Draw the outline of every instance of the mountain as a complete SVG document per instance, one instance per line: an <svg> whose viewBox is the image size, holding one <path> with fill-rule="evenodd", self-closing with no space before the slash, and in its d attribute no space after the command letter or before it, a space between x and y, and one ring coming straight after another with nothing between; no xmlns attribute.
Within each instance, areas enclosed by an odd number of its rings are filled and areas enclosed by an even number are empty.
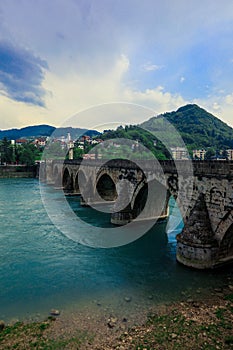
<svg viewBox="0 0 233 350"><path fill-rule="evenodd" d="M169 125L165 127L163 120L165 119L174 126L182 138L188 149L212 148L216 150L220 150L229 148L233 148L233 129L225 123L220 120L216 117L197 105L195 104L188 104L188 105L181 107L176 111L163 114L159 116L150 118L149 120L141 124L140 126L148 130L153 134L154 133L168 139L172 146L177 146L178 141L174 132L169 127Z"/></svg>
<svg viewBox="0 0 233 350"><path fill-rule="evenodd" d="M70 127L56 128L52 126L46 125L29 126L21 129L15 129L0 131L0 139L7 137L7 139L30 138L42 136L50 136L52 133L56 137L66 136L69 132L72 139L75 140L82 135L96 136L101 135L102 139L117 138L123 138L127 139L138 140L151 150L160 158L164 155L167 157L166 146L166 141L163 145L160 141L167 140L170 147L180 146L179 136L181 136L187 148L191 151L194 149L209 148L213 148L214 150L233 149L233 129L213 115L208 112L204 109L195 104L190 104L181 107L176 111L170 112L157 116L151 118L147 121L139 125L131 125L124 128L120 126L115 130L110 130L101 134L97 131ZM171 125L176 128L176 133L172 130ZM156 147L153 146L156 142Z"/></svg>
<svg viewBox="0 0 233 350"><path fill-rule="evenodd" d="M3 139L5 137L10 140L13 140L21 138L26 138L43 137L50 136L53 132L55 137L66 136L68 132L69 133L70 133L72 139L74 140L76 139L83 134L91 136L96 136L100 134L98 131L94 130L90 130L79 128L66 127L60 128L56 128L52 126L48 125L37 125L35 126L30 126L19 129L0 130L0 139Z"/></svg>

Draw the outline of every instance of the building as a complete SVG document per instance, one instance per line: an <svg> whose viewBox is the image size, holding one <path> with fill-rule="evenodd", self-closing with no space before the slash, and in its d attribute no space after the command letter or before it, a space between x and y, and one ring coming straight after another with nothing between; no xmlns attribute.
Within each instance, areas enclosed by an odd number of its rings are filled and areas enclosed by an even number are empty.
<svg viewBox="0 0 233 350"><path fill-rule="evenodd" d="M204 160L205 158L206 150L204 149L195 149L197 150L193 150L193 159L195 159Z"/></svg>
<svg viewBox="0 0 233 350"><path fill-rule="evenodd" d="M28 142L28 140L26 139L17 139L15 142L16 145L21 145L29 143Z"/></svg>
<svg viewBox="0 0 233 350"><path fill-rule="evenodd" d="M233 149L227 149L226 151L228 156L228 160L233 160Z"/></svg>
<svg viewBox="0 0 233 350"><path fill-rule="evenodd" d="M90 136L86 135L83 135L80 140L80 141L84 142L91 143L91 141L92 141Z"/></svg>
<svg viewBox="0 0 233 350"><path fill-rule="evenodd" d="M190 159L189 154L186 148L184 147L173 147L175 148L171 148L171 150L172 156L174 160L185 160Z"/></svg>
<svg viewBox="0 0 233 350"><path fill-rule="evenodd" d="M70 140L67 142L67 145L68 149L74 148L74 141Z"/></svg>
<svg viewBox="0 0 233 350"><path fill-rule="evenodd" d="M98 144L103 142L103 140L101 139L95 139L91 141L92 146L94 144Z"/></svg>
<svg viewBox="0 0 233 350"><path fill-rule="evenodd" d="M36 138L34 142L33 142L36 146L40 147L44 147L46 144L47 139L45 138L37 138L37 140Z"/></svg>
<svg viewBox="0 0 233 350"><path fill-rule="evenodd" d="M83 157L83 159L87 160L91 159L92 160L96 159L96 154L95 154L87 153L89 154L84 154Z"/></svg>

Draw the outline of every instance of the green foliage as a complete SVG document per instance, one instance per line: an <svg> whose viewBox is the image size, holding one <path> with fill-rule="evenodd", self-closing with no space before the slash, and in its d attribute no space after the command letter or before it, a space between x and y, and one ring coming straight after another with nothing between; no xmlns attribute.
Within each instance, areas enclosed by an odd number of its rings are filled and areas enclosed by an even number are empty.
<svg viewBox="0 0 233 350"><path fill-rule="evenodd" d="M41 157L41 153L33 144L28 142L28 143L21 145L12 145L10 141L5 138L0 142L0 154L1 164L23 164L29 166L34 165L35 161L40 159Z"/></svg>
<svg viewBox="0 0 233 350"><path fill-rule="evenodd" d="M229 294L225 297L225 299L230 301L233 302L233 293Z"/></svg>
<svg viewBox="0 0 233 350"><path fill-rule="evenodd" d="M229 337L228 335L225 339L225 344L233 344L233 337L231 334Z"/></svg>
<svg viewBox="0 0 233 350"><path fill-rule="evenodd" d="M36 154L37 156L38 151L34 145L29 143L17 148L17 157L18 161L20 164L24 164L28 166L30 166L34 164L36 159Z"/></svg>
<svg viewBox="0 0 233 350"><path fill-rule="evenodd" d="M73 153L74 152L73 158L76 159L78 159L83 156L84 152L85 151L77 147L74 147Z"/></svg>
<svg viewBox="0 0 233 350"><path fill-rule="evenodd" d="M0 155L1 163L2 164L7 163L14 162L15 158L14 150L13 146L12 146L10 141L5 138L3 138L3 139L0 143L0 151L1 157Z"/></svg>
<svg viewBox="0 0 233 350"><path fill-rule="evenodd" d="M205 159L207 160L213 158L211 157L215 156L216 153L214 149L213 148L209 148L211 149L208 149L205 155Z"/></svg>
<svg viewBox="0 0 233 350"><path fill-rule="evenodd" d="M46 146L44 150L43 157L43 159L47 159L45 160L52 159L64 159L65 155L67 154L68 150L67 148L63 149L60 143L61 142L52 142Z"/></svg>
<svg viewBox="0 0 233 350"><path fill-rule="evenodd" d="M115 130L108 130L104 132L101 136L102 140L115 139L123 139L123 141L119 141L120 147L118 148L113 146L112 151L115 156L119 158L126 158L130 156L133 159L150 159L154 156L158 159L170 159L170 154L166 150L162 142L157 139L153 134L144 129L139 126L134 125L130 125L124 127L120 126ZM132 141L134 141L135 148L132 148ZM103 151L103 156L108 151ZM137 142L141 146L137 148ZM143 150L142 144L145 148Z"/></svg>

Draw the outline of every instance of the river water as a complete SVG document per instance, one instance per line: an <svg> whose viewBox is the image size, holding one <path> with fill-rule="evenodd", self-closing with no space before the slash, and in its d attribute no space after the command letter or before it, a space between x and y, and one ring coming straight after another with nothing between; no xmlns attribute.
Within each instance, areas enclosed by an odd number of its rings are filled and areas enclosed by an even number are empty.
<svg viewBox="0 0 233 350"><path fill-rule="evenodd" d="M165 223L156 224L148 233L136 241L121 247L106 249L95 249L80 244L69 239L58 230L50 220L43 205L40 195L39 183L37 179L0 179L0 186L0 318L8 321L12 319L32 319L42 318L48 314L51 308L57 308L63 310L99 304L111 307L113 311L127 306L126 298L130 298L130 304L142 308L152 305L181 299L196 294L209 293L209 289L227 283L227 278L232 276L232 267L225 267L220 270L200 271L189 269L177 263L175 257L176 242L175 237L182 227L182 223L174 230L175 224L179 215L179 211L175 206L170 217L167 229ZM109 219L89 208L82 208L77 197L69 197L69 204L77 212L79 216L90 221L96 226ZM174 202L170 201L171 210L174 206Z"/></svg>

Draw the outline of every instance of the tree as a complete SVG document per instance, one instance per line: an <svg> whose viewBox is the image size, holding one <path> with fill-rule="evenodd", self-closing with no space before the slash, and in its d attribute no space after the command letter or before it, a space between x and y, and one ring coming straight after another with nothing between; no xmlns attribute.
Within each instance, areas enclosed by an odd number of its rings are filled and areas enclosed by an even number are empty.
<svg viewBox="0 0 233 350"><path fill-rule="evenodd" d="M216 152L211 148L210 150L209 148L205 154L205 160L210 160L211 158L215 156Z"/></svg>
<svg viewBox="0 0 233 350"><path fill-rule="evenodd" d="M225 150L223 150L222 154L222 158L228 160L229 156L228 158L228 152Z"/></svg>
<svg viewBox="0 0 233 350"><path fill-rule="evenodd" d="M21 151L19 155L19 162L28 166L34 165L35 163L36 148L35 147L33 144L25 144L21 149Z"/></svg>
<svg viewBox="0 0 233 350"><path fill-rule="evenodd" d="M74 159L77 159L83 156L84 152L85 151L79 148L80 147L75 147L74 150L74 157L73 155Z"/></svg>
<svg viewBox="0 0 233 350"><path fill-rule="evenodd" d="M1 160L1 164L8 163L13 163L15 161L14 152L14 146L11 145L11 141L7 140L6 136L1 142L0 145Z"/></svg>
<svg viewBox="0 0 233 350"><path fill-rule="evenodd" d="M65 158L67 152L67 148L63 149L60 143L61 142L52 142L45 148L44 153L44 158L49 159L61 159Z"/></svg>

